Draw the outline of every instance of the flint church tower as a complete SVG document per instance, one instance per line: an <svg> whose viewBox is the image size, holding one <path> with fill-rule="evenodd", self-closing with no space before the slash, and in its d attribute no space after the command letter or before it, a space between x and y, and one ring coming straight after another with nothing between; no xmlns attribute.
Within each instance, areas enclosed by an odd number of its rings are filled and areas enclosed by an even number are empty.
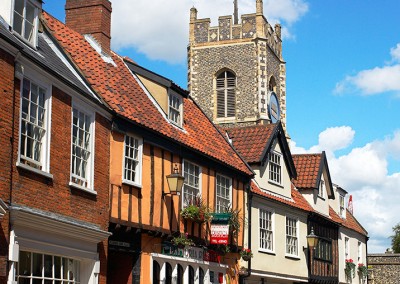
<svg viewBox="0 0 400 284"><path fill-rule="evenodd" d="M237 0L235 0L234 16L221 16L218 20L218 26L212 26L209 18L197 19L197 10L193 7L190 11L190 24L188 54L188 88L192 96L214 123L226 127L273 123L280 120L286 131L286 78L285 63L282 57L281 27L278 23L272 28L263 14L263 0L256 0L256 13L243 15L239 24L237 10Z"/></svg>

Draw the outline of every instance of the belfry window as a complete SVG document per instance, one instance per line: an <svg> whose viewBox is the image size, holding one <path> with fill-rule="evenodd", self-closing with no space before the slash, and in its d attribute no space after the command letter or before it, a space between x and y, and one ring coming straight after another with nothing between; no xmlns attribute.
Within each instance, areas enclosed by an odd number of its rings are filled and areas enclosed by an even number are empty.
<svg viewBox="0 0 400 284"><path fill-rule="evenodd" d="M216 82L217 104L217 118L235 117L236 107L235 88L236 90L236 76L232 72L228 71L224 71L217 76Z"/></svg>

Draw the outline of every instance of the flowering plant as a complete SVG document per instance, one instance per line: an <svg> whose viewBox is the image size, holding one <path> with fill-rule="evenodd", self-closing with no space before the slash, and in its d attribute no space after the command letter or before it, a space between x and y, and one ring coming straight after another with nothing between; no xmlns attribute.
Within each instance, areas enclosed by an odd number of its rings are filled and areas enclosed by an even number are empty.
<svg viewBox="0 0 400 284"><path fill-rule="evenodd" d="M186 206L180 213L183 219L189 219L200 223L207 222L211 219L211 215L210 210L205 204L203 200L202 200L200 196L196 196L196 197L192 199L186 200Z"/></svg>
<svg viewBox="0 0 400 284"><path fill-rule="evenodd" d="M345 268L345 274L347 279L350 279L355 277L355 268L356 266L352 259L346 259L345 262L346 263Z"/></svg>
<svg viewBox="0 0 400 284"><path fill-rule="evenodd" d="M173 244L179 247L182 247L194 245L194 243L192 239L188 238L188 233L182 233L178 236L173 238L172 241Z"/></svg>
<svg viewBox="0 0 400 284"><path fill-rule="evenodd" d="M364 279L368 276L368 269L363 263L359 263L358 266L358 271L362 276L363 280Z"/></svg>
<svg viewBox="0 0 400 284"><path fill-rule="evenodd" d="M253 253L252 253L251 249L247 248L248 249L243 248L240 252L240 256L242 257L244 261L248 261L249 259L253 257Z"/></svg>

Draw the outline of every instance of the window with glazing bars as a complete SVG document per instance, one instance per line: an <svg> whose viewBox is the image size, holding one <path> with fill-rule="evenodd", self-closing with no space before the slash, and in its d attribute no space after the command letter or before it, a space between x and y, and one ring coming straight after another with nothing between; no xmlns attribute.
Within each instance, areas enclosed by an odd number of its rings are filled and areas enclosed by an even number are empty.
<svg viewBox="0 0 400 284"><path fill-rule="evenodd" d="M287 217L286 220L286 253L292 255L298 255L298 246L297 227L297 219L295 219Z"/></svg>
<svg viewBox="0 0 400 284"><path fill-rule="evenodd" d="M91 143L91 117L83 112L73 107L73 114L72 137L72 165L71 182L84 187L90 187L90 169Z"/></svg>
<svg viewBox="0 0 400 284"><path fill-rule="evenodd" d="M19 256L18 268L16 273L17 283L50 283L59 284L63 283L76 284L80 284L80 262L76 260L59 256L29 252L25 251L20 251Z"/></svg>
<svg viewBox="0 0 400 284"><path fill-rule="evenodd" d="M270 152L269 155L269 180L276 183L281 184L281 155L278 154L274 152Z"/></svg>
<svg viewBox="0 0 400 284"><path fill-rule="evenodd" d="M170 94L169 97L169 119L176 124L181 125L181 99L177 96Z"/></svg>
<svg viewBox="0 0 400 284"><path fill-rule="evenodd" d="M200 170L199 166L196 165L185 160L184 165L184 178L183 199L182 197L184 206L194 201L196 197L200 195Z"/></svg>
<svg viewBox="0 0 400 284"><path fill-rule="evenodd" d="M266 250L273 251L273 231L272 216L272 212L266 210L260 209L259 210L259 225L260 241L259 245L260 249Z"/></svg>
<svg viewBox="0 0 400 284"><path fill-rule="evenodd" d="M318 243L314 251L314 257L325 261L332 261L332 242L331 240L323 239L319 239Z"/></svg>
<svg viewBox="0 0 400 284"><path fill-rule="evenodd" d="M343 217L345 216L345 206L344 197L343 195L339 195L340 209L340 216Z"/></svg>
<svg viewBox="0 0 400 284"><path fill-rule="evenodd" d="M35 43L37 19L38 8L33 5L29 0L15 0L14 6L13 21L13 30L23 37L25 39L31 43Z"/></svg>
<svg viewBox="0 0 400 284"><path fill-rule="evenodd" d="M125 135L125 148L124 171L124 179L128 181L139 183L140 181L140 154L141 144L139 139L131 136Z"/></svg>
<svg viewBox="0 0 400 284"><path fill-rule="evenodd" d="M44 156L42 151L46 133L46 124L45 119L46 115L45 102L46 90L40 87L24 77L23 82L22 97L21 122L20 145L20 162L35 168L43 170Z"/></svg>
<svg viewBox="0 0 400 284"><path fill-rule="evenodd" d="M224 71L217 77L216 81L217 103L217 118L231 117L235 117L236 109L236 97L235 99L236 78L233 73L228 71Z"/></svg>
<svg viewBox="0 0 400 284"><path fill-rule="evenodd" d="M227 177L221 175L217 175L216 190L216 212L227 212L231 205L231 189L232 191L231 183L231 179Z"/></svg>

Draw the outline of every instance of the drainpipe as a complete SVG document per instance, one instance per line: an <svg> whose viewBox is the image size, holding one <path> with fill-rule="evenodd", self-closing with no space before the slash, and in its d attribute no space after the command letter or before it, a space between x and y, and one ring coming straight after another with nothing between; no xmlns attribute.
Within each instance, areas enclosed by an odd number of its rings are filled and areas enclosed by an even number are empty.
<svg viewBox="0 0 400 284"><path fill-rule="evenodd" d="M250 185L249 183L246 189L247 191L248 200L248 204L247 208L249 229L248 230L248 246L251 250L251 239L252 241L251 234L251 223L252 217L251 213L252 203L253 194L252 194ZM239 277L239 283L242 284L243 284L245 279L251 276L251 264L252 258L250 258L248 262L247 273L247 274L242 276L241 274Z"/></svg>

